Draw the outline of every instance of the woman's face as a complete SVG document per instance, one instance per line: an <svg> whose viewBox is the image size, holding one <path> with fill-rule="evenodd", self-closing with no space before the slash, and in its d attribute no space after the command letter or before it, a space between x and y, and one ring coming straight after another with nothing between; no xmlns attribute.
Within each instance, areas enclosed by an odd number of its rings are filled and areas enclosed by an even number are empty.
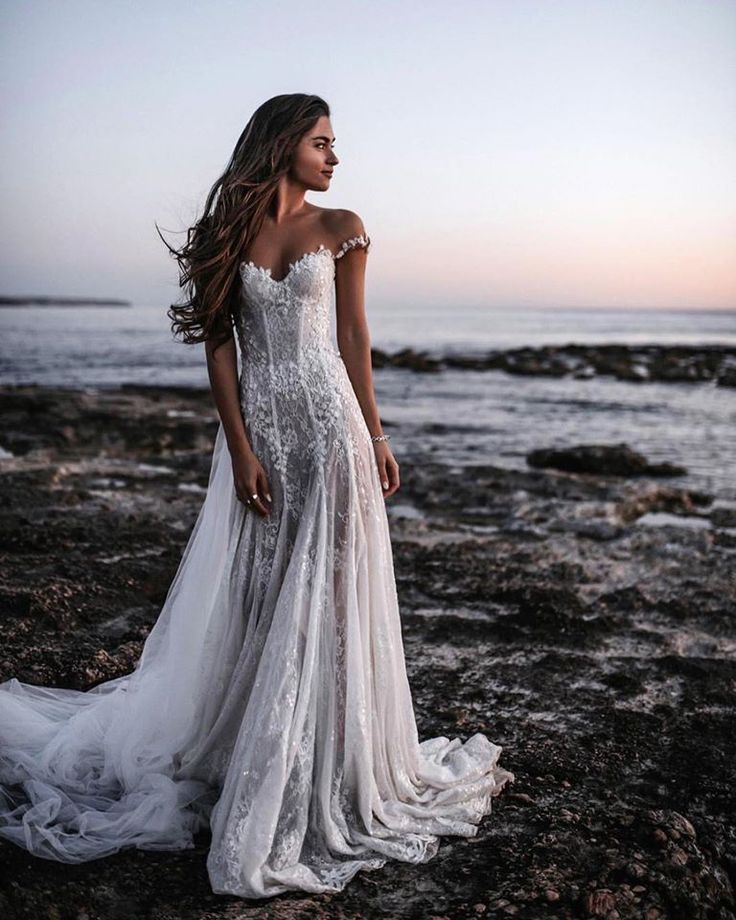
<svg viewBox="0 0 736 920"><path fill-rule="evenodd" d="M310 190L327 190L330 184L332 171L339 161L333 150L334 139L329 117L321 115L313 127L302 137L296 149L292 169L293 178L306 186Z"/></svg>

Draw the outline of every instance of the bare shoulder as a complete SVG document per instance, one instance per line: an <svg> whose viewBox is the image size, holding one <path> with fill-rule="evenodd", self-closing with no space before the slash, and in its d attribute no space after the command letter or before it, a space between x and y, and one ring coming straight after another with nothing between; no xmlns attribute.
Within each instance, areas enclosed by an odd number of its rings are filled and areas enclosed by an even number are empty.
<svg viewBox="0 0 736 920"><path fill-rule="evenodd" d="M337 246L354 237L366 235L365 227L362 219L356 212L346 209L325 209L324 218L326 231Z"/></svg>

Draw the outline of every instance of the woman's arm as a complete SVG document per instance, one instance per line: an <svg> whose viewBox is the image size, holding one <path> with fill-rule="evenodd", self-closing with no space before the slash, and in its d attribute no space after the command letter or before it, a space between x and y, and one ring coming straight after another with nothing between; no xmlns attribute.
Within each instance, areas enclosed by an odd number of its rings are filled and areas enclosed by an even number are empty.
<svg viewBox="0 0 736 920"><path fill-rule="evenodd" d="M357 247L346 252L337 263L336 274L336 334L340 352L371 436L383 434L381 421L375 397L372 370L370 334L365 313L365 278L367 255L365 249ZM400 487L399 466L386 441L373 443L385 498L394 493ZM352 218L351 222L343 227L343 239L365 234L362 221L350 211Z"/></svg>
<svg viewBox="0 0 736 920"><path fill-rule="evenodd" d="M231 332L229 339L215 350L211 341L205 342L205 349L209 379L214 401L222 422L229 450L232 456L239 454L247 455L252 452L240 406L239 396L237 355L234 337Z"/></svg>
<svg viewBox="0 0 736 920"><path fill-rule="evenodd" d="M263 515L271 511L264 498L271 501L266 473L254 453L247 434L240 403L236 346L232 332L229 339L215 350L211 341L205 342L205 349L209 379L214 401L222 423L232 463L235 489L239 499L243 502L256 493L258 498L252 500L252 506Z"/></svg>

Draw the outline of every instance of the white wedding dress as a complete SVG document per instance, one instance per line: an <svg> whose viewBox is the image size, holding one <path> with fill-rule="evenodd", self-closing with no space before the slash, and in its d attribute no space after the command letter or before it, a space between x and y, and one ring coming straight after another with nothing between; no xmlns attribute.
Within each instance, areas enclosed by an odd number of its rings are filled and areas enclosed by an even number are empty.
<svg viewBox="0 0 736 920"><path fill-rule="evenodd" d="M478 732L466 741L437 737L420 743L407 679L385 501L370 436L345 367L329 335L337 258L371 240L361 235L344 241L335 254L323 245L301 256L282 280L251 262L240 263L241 307L236 323L241 356L240 396L250 440L268 475L273 508L266 519L237 500L222 424L217 432L207 494L163 607L133 673L82 691L25 684L13 678L0 685L0 836L43 858L72 863L103 857L126 847L155 850L192 848L194 832L212 828L207 865L213 892L255 898L295 889L316 892L341 890L359 870L381 868L389 858L421 864L437 853L439 835L474 836L493 799L514 775L497 764L502 749Z"/></svg>

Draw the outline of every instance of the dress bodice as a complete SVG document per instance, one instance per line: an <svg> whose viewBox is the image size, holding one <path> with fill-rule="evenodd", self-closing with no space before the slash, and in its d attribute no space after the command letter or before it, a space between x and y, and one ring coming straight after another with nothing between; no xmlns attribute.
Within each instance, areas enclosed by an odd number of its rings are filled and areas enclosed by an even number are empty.
<svg viewBox="0 0 736 920"><path fill-rule="evenodd" d="M359 235L344 241L335 253L321 243L317 250L306 253L290 265L288 273L281 279L273 278L271 269L255 265L252 261L242 262L239 269L242 284L240 306L235 318L237 332L244 362L273 365L285 362L299 362L307 354L323 350L334 351L330 336L330 314L333 298L336 261L351 249L358 247L368 249L371 241L367 235Z"/></svg>
<svg viewBox="0 0 736 920"><path fill-rule="evenodd" d="M340 353L333 344L330 323L337 260L352 248L370 246L369 237L360 235L344 241L334 254L324 245L299 257L282 279L273 278L271 270L245 261L239 267L242 284L240 303L235 320L241 355L240 395L243 414L252 445L271 471L279 474L291 508L298 514L309 488L310 471L323 469L328 455L349 450L348 445L368 438L368 432Z"/></svg>

